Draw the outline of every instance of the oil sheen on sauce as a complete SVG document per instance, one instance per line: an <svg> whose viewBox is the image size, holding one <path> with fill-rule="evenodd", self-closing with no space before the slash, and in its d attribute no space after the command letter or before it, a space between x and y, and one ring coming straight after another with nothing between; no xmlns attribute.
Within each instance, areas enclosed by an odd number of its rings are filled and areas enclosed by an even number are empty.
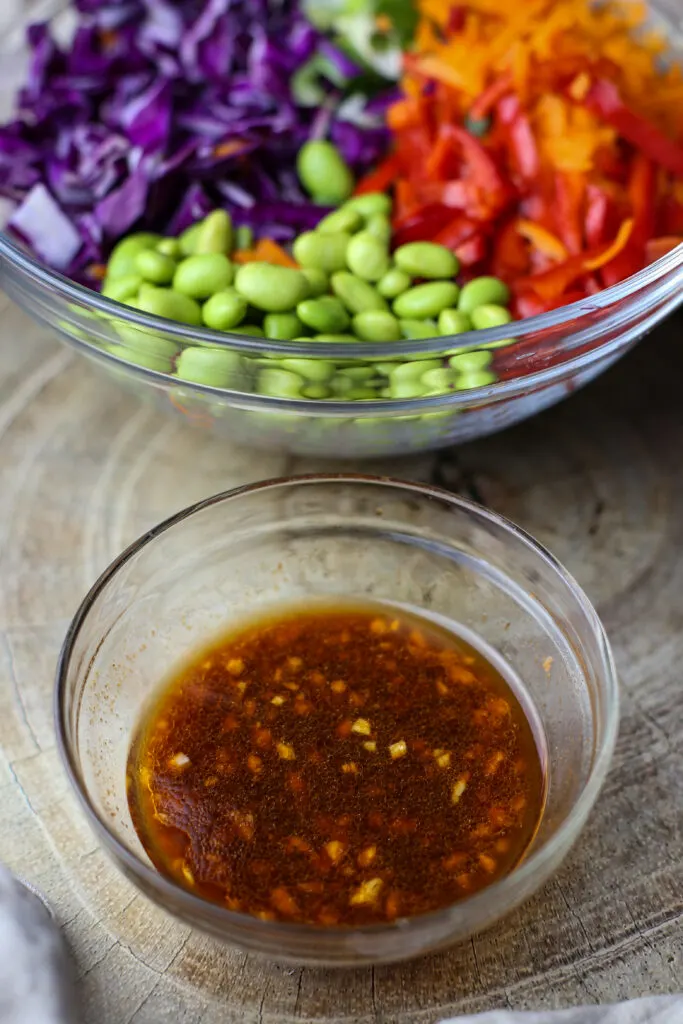
<svg viewBox="0 0 683 1024"><path fill-rule="evenodd" d="M354 603L327 607L300 606L254 621L205 648L166 685L141 723L130 752L127 781L130 809L140 840L158 870L195 894L234 910L266 919L339 927L381 923L442 908L470 895L510 872L523 856L537 828L544 805L544 773L533 731L515 694L497 669L457 635L429 621L386 606Z"/></svg>

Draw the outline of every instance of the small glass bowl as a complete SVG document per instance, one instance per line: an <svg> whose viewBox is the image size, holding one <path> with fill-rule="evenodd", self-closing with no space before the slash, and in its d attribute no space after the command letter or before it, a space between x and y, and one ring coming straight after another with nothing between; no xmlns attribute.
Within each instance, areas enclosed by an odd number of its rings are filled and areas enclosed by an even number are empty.
<svg viewBox="0 0 683 1024"><path fill-rule="evenodd" d="M331 475L270 481L220 494L177 514L139 539L108 568L88 594L70 626L60 658L56 684L56 723L60 749L70 780L101 843L133 883L173 915L232 944L281 961L320 966L377 964L400 960L440 949L493 923L537 889L555 869L575 841L595 801L610 762L618 725L618 691L613 659L601 623L585 594L547 551L502 517L439 489L374 477ZM230 625L282 602L332 598L336 595L391 602L465 628L491 647L518 679L542 729L548 768L546 809L537 834L523 862L511 874L477 894L441 911L380 926L342 929L267 922L203 901L156 871L143 850L133 826L126 797L126 762L133 733L149 697L178 663Z"/></svg>

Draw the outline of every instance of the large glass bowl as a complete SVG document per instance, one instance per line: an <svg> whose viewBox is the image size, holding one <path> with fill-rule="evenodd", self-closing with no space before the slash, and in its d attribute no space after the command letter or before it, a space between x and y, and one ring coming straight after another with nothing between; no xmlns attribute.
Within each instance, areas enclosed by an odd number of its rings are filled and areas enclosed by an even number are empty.
<svg viewBox="0 0 683 1024"><path fill-rule="evenodd" d="M225 941L278 960L315 965L357 965L399 960L442 948L489 925L532 894L550 876L575 841L593 805L608 768L617 732L618 696L614 664L601 624L585 594L550 554L504 518L439 489L372 477L314 476L256 484L216 496L174 516L139 539L110 566L88 594L70 626L60 658L56 687L56 723L59 746L73 787L101 843L134 884L174 916ZM143 850L132 823L126 796L126 765L132 737L150 696L179 663L220 633L272 605L334 599L335 595L394 603L458 629L495 658L533 715L547 767L547 801L540 828L523 863L491 887L442 911L370 928L325 928L263 921L204 901L158 873Z"/></svg>
<svg viewBox="0 0 683 1024"><path fill-rule="evenodd" d="M681 303L683 296L683 245L624 282L576 304L507 327L430 340L380 344L332 344L278 342L187 327L144 314L78 286L32 259L6 233L0 233L0 285L20 306L120 382L174 416L242 443L275 451L336 457L365 457L431 449L465 441L504 428L550 406L599 374ZM260 392L259 376L272 358L291 356L334 361L339 367L359 362L433 358L460 348L481 347L509 339L512 332L517 343L492 349L497 380L486 386L418 399L345 401L337 399L274 398ZM171 356L187 347L213 345L234 352L233 364L220 388L190 383L177 376ZM675 12L676 0L652 0L653 23L669 32L673 54L683 52L679 41L680 15ZM135 351L142 347L148 354L136 363Z"/></svg>

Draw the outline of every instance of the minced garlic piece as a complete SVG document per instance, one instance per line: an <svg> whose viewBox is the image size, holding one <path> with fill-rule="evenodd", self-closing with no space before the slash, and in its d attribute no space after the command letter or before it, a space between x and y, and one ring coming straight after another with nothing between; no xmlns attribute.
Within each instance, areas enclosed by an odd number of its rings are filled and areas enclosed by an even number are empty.
<svg viewBox="0 0 683 1024"><path fill-rule="evenodd" d="M497 863L495 859L483 853L479 855L479 862L484 869L489 873L493 873L496 869Z"/></svg>
<svg viewBox="0 0 683 1024"><path fill-rule="evenodd" d="M351 731L358 734L367 736L371 734L371 726L369 721L359 717L351 726Z"/></svg>
<svg viewBox="0 0 683 1024"><path fill-rule="evenodd" d="M226 665L227 670L231 675L238 676L244 671L245 665L242 658L230 658Z"/></svg>
<svg viewBox="0 0 683 1024"><path fill-rule="evenodd" d="M363 742L363 748L369 752L376 752L377 746L376 741L371 740Z"/></svg>
<svg viewBox="0 0 683 1024"><path fill-rule="evenodd" d="M296 756L293 747L283 742L278 742L276 745L277 752L280 758L284 760L295 760Z"/></svg>
<svg viewBox="0 0 683 1024"><path fill-rule="evenodd" d="M390 756L395 759L405 756L407 752L407 745L404 740L401 740L389 745Z"/></svg>
<svg viewBox="0 0 683 1024"><path fill-rule="evenodd" d="M349 901L351 905L359 905L375 903L378 899L384 884L382 878L373 878L362 883L351 896Z"/></svg>
<svg viewBox="0 0 683 1024"><path fill-rule="evenodd" d="M182 768L190 763L190 758L185 754L181 752L173 756L169 761L169 766L175 768Z"/></svg>
<svg viewBox="0 0 683 1024"><path fill-rule="evenodd" d="M348 774L358 774L358 765L354 762L350 762L342 765L341 768L342 772Z"/></svg>
<svg viewBox="0 0 683 1024"><path fill-rule="evenodd" d="M358 865L363 868L367 867L375 860L377 852L377 846L370 846L365 849L358 855L357 860Z"/></svg>
<svg viewBox="0 0 683 1024"><path fill-rule="evenodd" d="M453 785L451 793L451 801L454 805L458 803L467 786L466 780L460 779Z"/></svg>
<svg viewBox="0 0 683 1024"><path fill-rule="evenodd" d="M333 863L337 863L344 855L346 848L339 840L332 840L326 844L324 848L328 856Z"/></svg>
<svg viewBox="0 0 683 1024"><path fill-rule="evenodd" d="M285 702L285 698L281 695L275 695L271 700L271 704L278 706L282 706Z"/></svg>

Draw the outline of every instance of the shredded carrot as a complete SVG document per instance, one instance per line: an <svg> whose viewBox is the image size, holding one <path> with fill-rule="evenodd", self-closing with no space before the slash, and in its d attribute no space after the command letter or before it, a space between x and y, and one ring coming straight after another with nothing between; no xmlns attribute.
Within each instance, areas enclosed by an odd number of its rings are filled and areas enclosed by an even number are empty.
<svg viewBox="0 0 683 1024"><path fill-rule="evenodd" d="M612 261L618 255L623 251L631 236L634 226L634 222L632 218L623 222L620 227L614 242L601 253L597 256L586 259L583 265L587 271L593 271L599 269Z"/></svg>
<svg viewBox="0 0 683 1024"><path fill-rule="evenodd" d="M238 251L233 254L233 260L238 263L243 264L251 262L265 262L291 268L297 268L298 264L281 246L272 239L261 238L252 249Z"/></svg>
<svg viewBox="0 0 683 1024"><path fill-rule="evenodd" d="M557 236L543 226L522 218L517 221L517 230L525 239L533 244L543 254L554 260L562 260L567 258L568 252L565 246Z"/></svg>

